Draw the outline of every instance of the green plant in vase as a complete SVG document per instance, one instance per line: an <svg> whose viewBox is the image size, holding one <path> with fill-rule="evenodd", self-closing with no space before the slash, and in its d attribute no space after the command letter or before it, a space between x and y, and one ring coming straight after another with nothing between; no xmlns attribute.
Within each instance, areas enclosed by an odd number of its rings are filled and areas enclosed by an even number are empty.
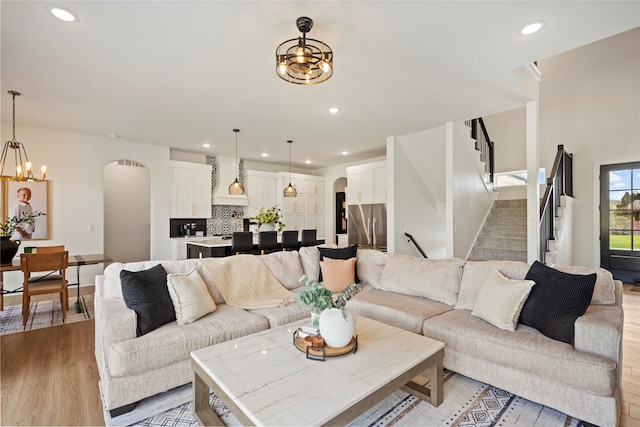
<svg viewBox="0 0 640 427"><path fill-rule="evenodd" d="M260 225L265 224L272 224L277 227L277 231L281 231L285 228L286 224L280 221L280 210L277 205L276 205L268 209L261 207L258 212L254 217L250 217L251 220L257 221Z"/></svg>
<svg viewBox="0 0 640 427"><path fill-rule="evenodd" d="M10 236L19 228L20 224L31 224L35 223L36 219L41 216L46 214L42 212L37 211L30 213L24 212L20 218L16 216L8 217L5 222L0 222L0 236Z"/></svg>
<svg viewBox="0 0 640 427"><path fill-rule="evenodd" d="M362 289L363 284L354 282L350 284L341 292L335 295L330 290L325 287L323 282L315 282L303 275L298 282L304 282L304 288L298 291L295 296L296 301L301 308L304 305L311 307L313 324L317 326L318 322L319 316L324 310L332 308L340 309L345 318L344 308L347 301L359 293Z"/></svg>

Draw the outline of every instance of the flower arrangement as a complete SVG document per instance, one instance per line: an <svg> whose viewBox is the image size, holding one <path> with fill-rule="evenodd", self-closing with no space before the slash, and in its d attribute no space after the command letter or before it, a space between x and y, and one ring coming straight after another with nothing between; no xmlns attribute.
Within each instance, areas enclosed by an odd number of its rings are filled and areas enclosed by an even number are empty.
<svg viewBox="0 0 640 427"><path fill-rule="evenodd" d="M256 216L249 218L252 220L256 220L260 224L268 224L272 223L277 227L277 231L281 231L287 225L280 221L280 208L276 205L266 210L262 206Z"/></svg>
<svg viewBox="0 0 640 427"><path fill-rule="evenodd" d="M362 289L362 283L351 283L341 292L335 297L333 293L325 287L323 282L313 282L304 275L299 280L299 282L304 282L305 287L295 294L295 298L300 308L304 305L310 306L314 314L319 314L326 309L332 308L336 308L341 310L346 320L344 309L346 302L359 293Z"/></svg>
<svg viewBox="0 0 640 427"><path fill-rule="evenodd" d="M10 236L19 228L20 224L33 224L36 220L36 218L46 214L42 212L36 211L32 213L23 213L21 217L19 218L16 216L9 217L5 222L0 222L0 236Z"/></svg>

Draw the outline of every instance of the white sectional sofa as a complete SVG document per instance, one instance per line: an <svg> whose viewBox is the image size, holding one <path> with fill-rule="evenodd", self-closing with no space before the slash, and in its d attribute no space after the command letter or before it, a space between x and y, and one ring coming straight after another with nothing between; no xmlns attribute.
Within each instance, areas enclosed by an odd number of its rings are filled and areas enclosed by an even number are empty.
<svg viewBox="0 0 640 427"><path fill-rule="evenodd" d="M623 320L622 301L622 285L603 269L568 268L564 270L578 274L597 272L598 276L592 300L585 314L575 322L575 340L573 345L551 339L531 327L519 324L514 331L500 329L473 314L474 304L483 284L494 270L511 279L523 279L530 267L527 263L508 261L465 262L461 260L428 260L367 250L358 250L356 268L360 281L366 283L364 290L346 305L352 312L445 342L445 368L504 389L525 398L554 408L586 422L602 426L614 426L617 422L620 391L621 349ZM114 415L131 410L137 401L192 381L189 359L189 351L309 317L309 310L296 305L248 310L226 304L207 267L208 259L176 261L150 261L126 264L114 263L107 267L103 276L96 277L95 314L95 350L104 405ZM217 306L215 311L191 323L179 325L174 321L136 338L136 313L127 308L123 299L119 275L121 270L142 271L159 263L170 273L185 273L194 268L199 272ZM276 253L260 257L282 285L295 292L301 274L313 279L319 274L319 251L315 246L297 251Z"/></svg>

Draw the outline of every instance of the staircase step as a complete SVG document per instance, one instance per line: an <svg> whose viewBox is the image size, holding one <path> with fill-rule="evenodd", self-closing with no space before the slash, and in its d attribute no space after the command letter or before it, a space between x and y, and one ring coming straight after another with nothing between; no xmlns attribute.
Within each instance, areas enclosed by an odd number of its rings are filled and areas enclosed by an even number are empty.
<svg viewBox="0 0 640 427"><path fill-rule="evenodd" d="M494 204L494 207L503 208L525 208L526 210L527 204L527 200L525 199L512 199L508 200L496 200Z"/></svg>
<svg viewBox="0 0 640 427"><path fill-rule="evenodd" d="M505 208L493 207L490 214L493 217L525 217L526 219L527 213L526 208Z"/></svg>
<svg viewBox="0 0 640 427"><path fill-rule="evenodd" d="M485 226L494 227L526 228L527 224L527 217L501 217L489 216L486 221Z"/></svg>
<svg viewBox="0 0 640 427"><path fill-rule="evenodd" d="M496 260L509 260L527 262L527 251L506 250L478 248L474 247L468 259L468 260L473 261Z"/></svg>
<svg viewBox="0 0 640 427"><path fill-rule="evenodd" d="M512 227L490 226L485 226L479 234L479 238L522 238L526 240L527 234L527 229L524 227Z"/></svg>
<svg viewBox="0 0 640 427"><path fill-rule="evenodd" d="M497 238L481 238L479 237L476 242L474 248L483 249L493 249L510 250L525 251L526 253L527 247L527 238L503 238L505 237Z"/></svg>

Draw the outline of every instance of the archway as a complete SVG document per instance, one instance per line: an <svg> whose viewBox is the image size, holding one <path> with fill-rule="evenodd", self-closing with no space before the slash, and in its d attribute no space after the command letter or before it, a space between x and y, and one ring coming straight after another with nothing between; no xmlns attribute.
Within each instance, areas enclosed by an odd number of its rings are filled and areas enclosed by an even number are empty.
<svg viewBox="0 0 640 427"><path fill-rule="evenodd" d="M150 260L150 172L145 166L135 161L127 160L119 160L107 164L104 169L104 252L110 255L114 261L125 262Z"/></svg>

